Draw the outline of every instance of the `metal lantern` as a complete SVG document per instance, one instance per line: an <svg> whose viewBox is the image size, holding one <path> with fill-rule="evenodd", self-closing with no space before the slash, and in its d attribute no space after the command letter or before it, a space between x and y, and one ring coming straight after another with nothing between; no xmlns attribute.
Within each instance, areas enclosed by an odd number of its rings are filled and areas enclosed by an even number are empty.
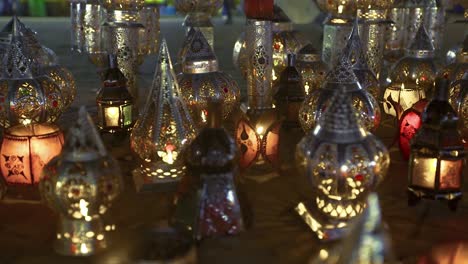
<svg viewBox="0 0 468 264"><path fill-rule="evenodd" d="M458 130L458 117L448 101L449 87L449 81L443 77L436 80L436 91L433 98L426 108L423 114L423 122L422 126L413 139L411 143L411 152L408 183L409 205L413 205L423 198L449 200L449 206L452 210L456 210L459 201L462 195L463 169L465 164L465 153L462 138Z"/></svg>
<svg viewBox="0 0 468 264"><path fill-rule="evenodd" d="M131 130L134 124L133 113L133 99L127 89L126 83L126 79L118 68L116 56L109 55L109 68L105 75L105 79L101 88L98 92L96 100L98 108L98 126L101 131L110 133L127 132Z"/></svg>
<svg viewBox="0 0 468 264"><path fill-rule="evenodd" d="M328 74L323 88L316 91L308 95L301 108L299 118L303 129L307 132L313 129L317 123L325 109L330 106L332 94L339 90L342 87L346 87L345 92L352 97L354 107L356 108L362 121L367 130L373 130L377 129L380 123L381 115L379 105L367 89L373 85L375 78L371 71L367 68L364 55L355 41L353 40L356 33L352 33L350 40L343 51L340 59L334 67ZM348 72L353 72L352 78L348 77Z"/></svg>
<svg viewBox="0 0 468 264"><path fill-rule="evenodd" d="M176 184L184 174L185 166L180 157L186 145L188 145L195 136L195 127L181 93L173 68L166 41L162 40L154 78L152 86L145 106L131 133L131 146L133 151L141 158L141 162L133 172L136 188L140 189L154 186L158 187L162 184Z"/></svg>
<svg viewBox="0 0 468 264"><path fill-rule="evenodd" d="M421 26L413 42L406 51L406 56L400 60L393 66L388 79L390 83L386 89L383 96L384 102L383 107L385 112L390 115L399 117L401 113L409 108L415 103L424 98L431 93L436 75L437 71L437 66L434 60L434 48L425 29Z"/></svg>
<svg viewBox="0 0 468 264"><path fill-rule="evenodd" d="M398 128L399 130L399 134L398 138L399 148L404 160L408 160L410 155L411 149L410 144L417 131L419 130L422 124L422 114L429 100L423 99L416 103L410 108L405 111L401 116L399 120L399 124Z"/></svg>
<svg viewBox="0 0 468 264"><path fill-rule="evenodd" d="M184 25L187 29L187 34L192 27L202 32L204 36L208 41L211 47L214 47L214 32L213 25L211 21L211 16L215 14L222 6L222 0L176 0L175 4L177 11L185 15L186 15Z"/></svg>
<svg viewBox="0 0 468 264"><path fill-rule="evenodd" d="M356 14L357 8L356 1L350 0L315 0L318 5L318 6L322 11L330 14L334 17L346 17L353 16Z"/></svg>
<svg viewBox="0 0 468 264"><path fill-rule="evenodd" d="M223 101L222 115L224 120L239 106L240 100L240 90L236 83L230 76L219 70L218 61L212 49L201 31L194 32L183 58L182 67L182 72L178 76L178 80L182 94L181 94L188 106L194 121L198 124L203 125L206 121L208 110L208 99L214 99Z"/></svg>
<svg viewBox="0 0 468 264"><path fill-rule="evenodd" d="M347 40L352 29L352 20L344 18L328 17L324 24L323 34L322 53L322 60L328 65L334 65L339 58L341 52L346 44L346 40Z"/></svg>
<svg viewBox="0 0 468 264"><path fill-rule="evenodd" d="M388 14L388 18L392 23L388 25L385 34L385 53L384 55L385 59L391 62L395 62L403 56L404 56L404 51L407 46L406 43L406 34L408 15L408 8L405 7L405 0L395 0L395 6L389 10Z"/></svg>
<svg viewBox="0 0 468 264"><path fill-rule="evenodd" d="M71 28L71 40L72 50L82 53L87 53L90 57L91 61L99 55L103 45L101 35L101 27L104 17L103 13L104 11L102 7L97 0L71 0L70 4Z"/></svg>
<svg viewBox="0 0 468 264"><path fill-rule="evenodd" d="M1 157L0 169L7 184L16 186L35 185L39 183L42 169L46 163L59 154L62 148L63 142L63 135L57 126L49 124L33 124L26 126L18 125L5 130L0 153Z"/></svg>
<svg viewBox="0 0 468 264"><path fill-rule="evenodd" d="M237 173L237 148L235 140L221 127L222 115L222 101L209 101L208 126L202 130L187 149L185 161L188 171L181 183L179 192L176 198L176 208L173 222L192 232L194 238L198 240L214 236L235 235L243 230L243 219L234 181Z"/></svg>
<svg viewBox="0 0 468 264"><path fill-rule="evenodd" d="M302 77L302 85L306 94L307 95L321 88L325 80L326 74L329 70L328 65L323 62L320 55L310 43L305 46L298 52L296 66Z"/></svg>
<svg viewBox="0 0 468 264"><path fill-rule="evenodd" d="M103 6L105 8L109 10L114 10L133 11L137 11L141 10L144 6L145 2L144 0L99 0Z"/></svg>
<svg viewBox="0 0 468 264"><path fill-rule="evenodd" d="M461 120L460 124L466 147L468 144L468 72L465 73L462 79L454 82L451 85L449 95L450 93L449 101L454 109L456 110Z"/></svg>
<svg viewBox="0 0 468 264"><path fill-rule="evenodd" d="M140 12L140 20L144 28L139 30L139 48L138 52L139 58L139 64L143 63L143 57L147 55L156 54L159 50L160 28L160 15L159 6L145 5Z"/></svg>
<svg viewBox="0 0 468 264"><path fill-rule="evenodd" d="M329 106L326 110L315 129L304 137L297 147L296 160L300 170L310 179L312 186L316 192L316 196L312 201L303 203L303 209L308 212L306 221L313 222L311 227L319 239L330 240L342 238L350 222L363 213L366 203L367 194L375 189L387 173L390 161L389 153L384 145L373 135L366 131L353 107L351 98L346 91L345 85L335 92ZM357 78L351 70L340 72L344 78L349 79L347 83L351 83Z"/></svg>
<svg viewBox="0 0 468 264"><path fill-rule="evenodd" d="M75 124L69 130L63 150L60 155L53 159L44 167L40 189L44 202L59 214L59 221L54 248L57 253L70 256L86 256L94 254L107 246L106 229L116 229L114 225L105 226L101 217L105 214L122 190L123 183L118 164L107 152L91 119L84 107L80 109L79 116Z"/></svg>
<svg viewBox="0 0 468 264"><path fill-rule="evenodd" d="M274 10L274 1L272 0L246 0L244 3L244 11L248 19L257 19L261 20L265 19L269 19L272 17Z"/></svg>

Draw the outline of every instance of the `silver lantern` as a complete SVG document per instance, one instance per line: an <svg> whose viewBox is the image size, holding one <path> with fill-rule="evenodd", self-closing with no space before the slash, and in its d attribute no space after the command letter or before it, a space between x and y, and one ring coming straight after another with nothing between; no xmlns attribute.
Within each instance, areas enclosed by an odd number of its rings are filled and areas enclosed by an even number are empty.
<svg viewBox="0 0 468 264"><path fill-rule="evenodd" d="M323 62L319 53L313 46L313 45L309 43L301 49L298 53L296 61L296 68L300 73L302 77L302 85L304 89L305 94L307 95L321 88L325 80L326 75L330 68Z"/></svg>

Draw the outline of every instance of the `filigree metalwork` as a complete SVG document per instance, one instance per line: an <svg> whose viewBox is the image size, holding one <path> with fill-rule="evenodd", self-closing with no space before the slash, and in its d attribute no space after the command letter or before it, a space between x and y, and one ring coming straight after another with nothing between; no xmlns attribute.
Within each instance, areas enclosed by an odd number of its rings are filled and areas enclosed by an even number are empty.
<svg viewBox="0 0 468 264"><path fill-rule="evenodd" d="M317 50L311 44L307 44L298 52L297 59L296 68L300 73L302 77L302 85L306 94L307 95L321 88L325 80L326 75L330 68L321 60L321 57Z"/></svg>

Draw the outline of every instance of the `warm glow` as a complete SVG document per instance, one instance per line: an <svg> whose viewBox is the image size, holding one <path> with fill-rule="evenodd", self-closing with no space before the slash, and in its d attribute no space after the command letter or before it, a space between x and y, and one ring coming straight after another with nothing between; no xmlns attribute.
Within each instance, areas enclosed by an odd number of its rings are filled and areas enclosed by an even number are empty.
<svg viewBox="0 0 468 264"><path fill-rule="evenodd" d="M89 250L86 244L82 243L80 247L80 252L83 254L88 254L89 252Z"/></svg>
<svg viewBox="0 0 468 264"><path fill-rule="evenodd" d="M176 161L178 154L175 150L175 146L171 144L167 144L166 147L166 151L158 151L158 155L164 162L169 164L171 165Z"/></svg>
<svg viewBox="0 0 468 264"><path fill-rule="evenodd" d="M343 13L344 7L343 5L339 5L338 8L338 13L341 14Z"/></svg>
<svg viewBox="0 0 468 264"><path fill-rule="evenodd" d="M441 162L440 177L440 189L457 189L461 187L461 181L463 166L463 160L453 160L455 161L447 160L442 160Z"/></svg>
<svg viewBox="0 0 468 264"><path fill-rule="evenodd" d="M85 200L84 199L80 199L79 203L79 207L81 215L85 218L86 221L90 221L91 219L91 218L88 214L88 207L89 203Z"/></svg>
<svg viewBox="0 0 468 264"><path fill-rule="evenodd" d="M105 121L107 126L111 126L115 127L119 126L120 115L119 112L120 112L119 107L106 107L104 108L105 114Z"/></svg>
<svg viewBox="0 0 468 264"><path fill-rule="evenodd" d="M263 135L265 131L264 132L264 128L263 126L259 126L258 128L257 126L256 133L261 137L263 137Z"/></svg>
<svg viewBox="0 0 468 264"><path fill-rule="evenodd" d="M207 112L206 110L202 110L201 113L201 118L203 123L206 123L207 121Z"/></svg>
<svg viewBox="0 0 468 264"><path fill-rule="evenodd" d="M23 119L22 122L23 125L26 126L30 124L31 124L31 119Z"/></svg>
<svg viewBox="0 0 468 264"><path fill-rule="evenodd" d="M321 260L325 260L328 259L329 255L328 251L324 249L321 249L319 253L319 256Z"/></svg>
<svg viewBox="0 0 468 264"><path fill-rule="evenodd" d="M433 189L434 188L437 166L437 158L420 158L416 157L413 161L412 184L422 187Z"/></svg>

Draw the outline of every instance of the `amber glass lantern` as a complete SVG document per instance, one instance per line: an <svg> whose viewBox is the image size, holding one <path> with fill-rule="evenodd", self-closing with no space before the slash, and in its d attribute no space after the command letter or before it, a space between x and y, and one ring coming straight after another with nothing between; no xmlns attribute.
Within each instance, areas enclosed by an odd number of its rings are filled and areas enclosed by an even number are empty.
<svg viewBox="0 0 468 264"><path fill-rule="evenodd" d="M296 209L301 209L301 215L310 227L320 240L332 240L341 238L345 235L350 222L362 214L366 206L366 199L368 194L373 191L386 175L390 162L389 154L385 146L373 135L365 130L352 104L352 99L343 86L332 95L331 102L320 119L315 129L306 135L297 146L296 157L298 168L311 182L315 195L310 201L305 201ZM353 71L349 70L341 72L343 77L355 79Z"/></svg>
<svg viewBox="0 0 468 264"><path fill-rule="evenodd" d="M105 225L101 217L107 212L113 202L122 191L123 183L118 164L107 152L91 119L83 106L80 110L77 121L70 129L62 152L44 167L40 188L41 194L45 203L59 214L59 218L54 249L58 254L70 256L86 256L93 255L107 246L106 231L116 229L114 224Z"/></svg>
<svg viewBox="0 0 468 264"><path fill-rule="evenodd" d="M5 131L1 148L1 161L0 166L3 177L8 185L14 186L37 185L40 180L41 172L45 164L60 153L63 143L63 135L57 126L48 124L32 124L27 126L18 125L10 128Z"/></svg>
<svg viewBox="0 0 468 264"><path fill-rule="evenodd" d="M302 77L302 85L306 94L307 95L321 88L325 80L326 75L329 70L329 66L321 60L321 56L317 50L309 43L301 49L298 53L296 61L296 68L300 73Z"/></svg>
<svg viewBox="0 0 468 264"><path fill-rule="evenodd" d="M186 168L182 161L181 156L185 147L188 145L195 136L195 126L182 96L173 68L166 41L162 40L153 83L146 104L131 133L131 148L137 154L140 159L139 166L132 172L137 190L151 190L154 186L155 190L162 186L173 186L177 184L183 175Z"/></svg>
<svg viewBox="0 0 468 264"><path fill-rule="evenodd" d="M384 102L383 107L385 112L390 115L399 117L401 113L409 108L415 103L429 95L432 92L434 80L437 72L437 66L434 59L434 47L424 27L425 26L421 26L413 42L406 51L406 56L397 62L392 68L387 81L390 83L385 90L383 97Z"/></svg>
<svg viewBox="0 0 468 264"><path fill-rule="evenodd" d="M223 104L222 112L223 120L226 120L234 110L238 108L240 103L240 90L237 84L230 76L219 69L217 58L201 31L195 30L185 51L182 63L182 72L178 76L178 80L182 94L181 94L188 106L194 121L198 124L202 126L206 124L208 111L208 99L222 100Z"/></svg>
<svg viewBox="0 0 468 264"><path fill-rule="evenodd" d="M105 79L101 88L98 92L97 98L96 100L98 108L98 126L101 131L110 133L127 132L131 130L133 126L133 99L126 87L126 79L118 68L117 63L117 58L113 55L109 55L109 68L105 75Z"/></svg>
<svg viewBox="0 0 468 264"><path fill-rule="evenodd" d="M449 82L446 78L439 78L436 82L436 91L433 98L426 108L423 114L423 122L422 126L413 139L411 143L411 153L409 169L408 190L409 197L408 200L409 205L413 205L422 198L437 199L449 200L449 206L452 210L456 210L457 204L462 195L463 170L465 163L465 155L462 137L457 128L458 118L455 111L448 102Z"/></svg>

